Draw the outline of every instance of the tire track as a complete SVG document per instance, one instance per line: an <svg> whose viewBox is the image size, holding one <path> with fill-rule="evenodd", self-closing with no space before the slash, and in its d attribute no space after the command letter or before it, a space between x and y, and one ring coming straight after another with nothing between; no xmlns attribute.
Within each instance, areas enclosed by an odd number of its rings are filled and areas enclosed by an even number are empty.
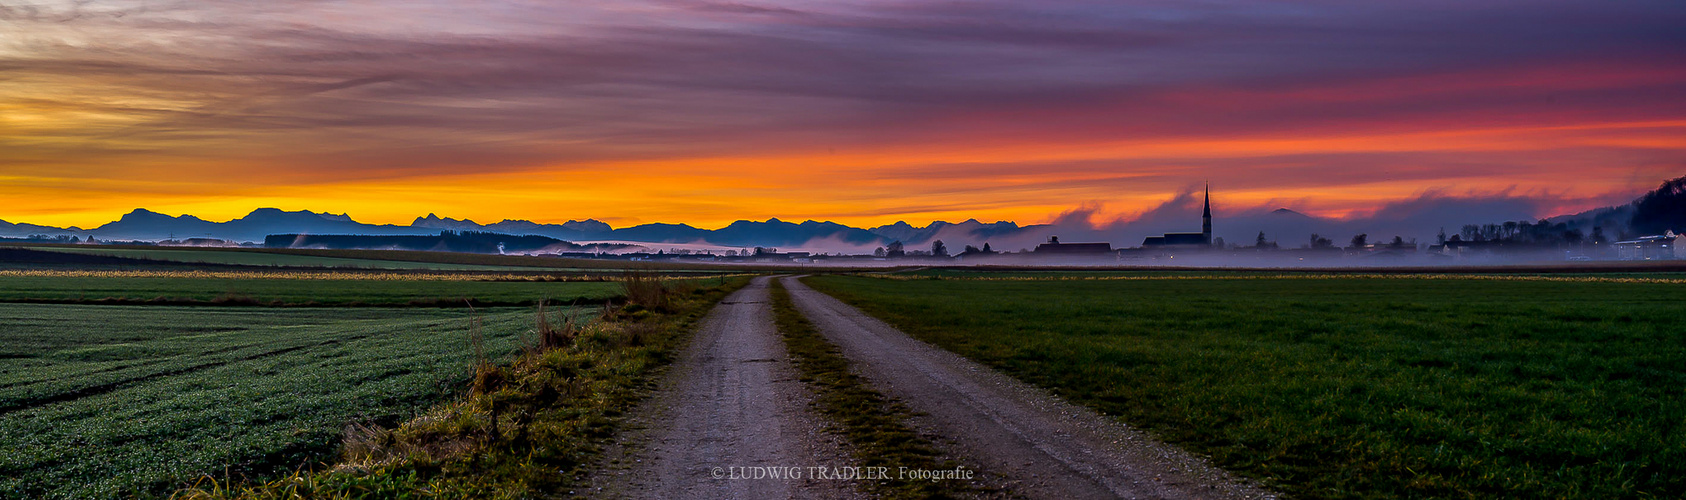
<svg viewBox="0 0 1686 500"><path fill-rule="evenodd" d="M1272 493L1245 482L1177 448L1161 443L1127 426L952 353L917 340L843 302L805 286L794 277L782 280L799 310L879 389L925 415L912 423L948 441L954 453L980 463L986 472L1005 478L1010 491L1033 498L1155 498L1178 499L1229 498L1275 498Z"/></svg>
<svg viewBox="0 0 1686 500"><path fill-rule="evenodd" d="M768 292L769 277L761 277L721 302L702 323L684 354L666 376L661 389L635 411L619 444L611 446L590 482L593 498L774 499L797 498L862 498L850 481L800 479L732 479L729 467L841 467L851 464L841 439L824 431L824 421L809 409L813 396L795 374L774 324Z"/></svg>

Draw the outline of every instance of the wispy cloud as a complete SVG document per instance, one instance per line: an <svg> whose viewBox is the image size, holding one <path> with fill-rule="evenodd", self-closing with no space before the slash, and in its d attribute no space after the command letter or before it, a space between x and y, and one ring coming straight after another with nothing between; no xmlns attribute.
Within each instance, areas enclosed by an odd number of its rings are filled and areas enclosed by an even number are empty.
<svg viewBox="0 0 1686 500"><path fill-rule="evenodd" d="M524 173L572 182L714 164L718 175L776 183L786 196L695 201L822 217L842 200L880 197L848 211L864 218L938 216L967 202L1013 200L979 217L1020 219L1094 200L1119 213L1144 210L1157 197L1199 178L1225 178L1254 197L1367 194L1318 208L1332 214L1376 209L1375 203L1448 183L1545 189L1577 179L1574 196L1644 188L1686 164L1686 31L1686 11L1673 1L1415 2L784 1L368 2L214 0L199 2L35 2L0 7L0 176L123 181L168 177L202 184L201 194L158 192L160 198L198 204L222 189L344 185L298 203L329 203L370 182ZM540 213L502 214L494 191L456 200L468 214L562 220L596 215L560 199ZM668 186L621 185L623 204L646 207L637 219L684 218L685 203L658 206ZM89 192L70 217L124 210L131 199ZM3 193L27 206L65 206L52 192L15 190ZM517 190L479 181L456 184Z"/></svg>

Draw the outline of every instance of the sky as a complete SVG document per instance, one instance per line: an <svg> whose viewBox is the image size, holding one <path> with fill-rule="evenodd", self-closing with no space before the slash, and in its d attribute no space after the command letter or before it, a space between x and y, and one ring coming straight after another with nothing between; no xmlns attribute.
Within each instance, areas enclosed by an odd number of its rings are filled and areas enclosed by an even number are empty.
<svg viewBox="0 0 1686 500"><path fill-rule="evenodd" d="M738 219L828 220L863 227L905 220L1054 222L1081 215L1097 226L1145 218L1210 180L1217 214L1288 208L1320 217L1358 219L1429 198L1467 207L1498 199L1543 217L1621 203L1686 171L1686 5L1678 0L1528 1L797 1L623 0L536 1L314 0L0 1L0 220L95 227L135 208L228 221L260 207L345 213L367 223L404 223L427 213L481 221L598 219L619 226L662 221L715 229Z"/></svg>

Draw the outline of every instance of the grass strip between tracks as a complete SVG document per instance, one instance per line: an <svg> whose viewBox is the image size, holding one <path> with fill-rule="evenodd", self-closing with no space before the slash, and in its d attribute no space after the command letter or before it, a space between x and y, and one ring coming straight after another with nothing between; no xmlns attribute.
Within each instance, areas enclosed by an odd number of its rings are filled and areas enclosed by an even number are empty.
<svg viewBox="0 0 1686 500"><path fill-rule="evenodd" d="M803 381L815 390L818 410L840 426L861 467L887 467L888 479L873 482L874 492L886 498L941 498L968 497L984 491L967 482L899 479L900 468L929 470L954 469L960 464L942 458L929 442L904 422L914 413L900 403L868 386L865 380L851 372L848 360L794 306L787 290L775 279L772 286L772 302L776 323Z"/></svg>

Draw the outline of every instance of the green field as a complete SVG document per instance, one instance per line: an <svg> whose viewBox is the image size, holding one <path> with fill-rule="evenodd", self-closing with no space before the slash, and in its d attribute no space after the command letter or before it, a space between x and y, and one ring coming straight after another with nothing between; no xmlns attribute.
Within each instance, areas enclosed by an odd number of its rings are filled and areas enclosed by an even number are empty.
<svg viewBox="0 0 1686 500"><path fill-rule="evenodd" d="M460 309L298 308L294 309L0 304L0 411L0 497L98 497L170 490L203 474L267 474L313 464L335 449L342 429L350 422L396 422L462 391L473 355L467 339L470 312ZM504 357L511 351L516 333L530 327L531 309L482 309L490 353Z"/></svg>
<svg viewBox="0 0 1686 500"><path fill-rule="evenodd" d="M145 248L94 246L42 246L38 247L23 247L35 250L187 263L253 266L306 267L401 270L463 270L530 271L560 270L550 267L494 265L394 260L286 253L277 253L239 249Z"/></svg>
<svg viewBox="0 0 1686 500"><path fill-rule="evenodd" d="M1383 277L1548 277L1555 278L1576 277L1621 279L1686 280L1686 272L1668 270L1678 267L1668 261L1602 262L1590 264L1579 263L1552 268L1545 266L1488 267L1479 272L1447 268L1424 267L1419 268L1273 269L1240 269L1198 268L1166 270L1119 268L1070 270L1048 269L1023 269L931 268L887 274L893 278L944 278L989 280L1010 279L1065 280L1126 279L1132 278L1159 279L1178 277L1236 278L1316 277L1321 278L1339 276L1360 278Z"/></svg>
<svg viewBox="0 0 1686 500"><path fill-rule="evenodd" d="M665 274L707 274L741 270L694 262L634 262L612 259L563 258L547 256L506 255L400 250L341 250L274 248L173 247L55 244L16 244L0 243L0 245L39 251L138 259L160 263L274 267L382 270L411 270L586 273L591 274L618 273L630 270L659 271Z"/></svg>
<svg viewBox="0 0 1686 500"><path fill-rule="evenodd" d="M1046 280L890 279L822 275L807 282L934 344L991 365L1211 457L1221 466L1253 476L1295 498L1680 498L1686 495L1686 327L1682 326L1686 289L1679 284L1573 280L1372 278L1194 278L1111 280Z"/></svg>
<svg viewBox="0 0 1686 500"><path fill-rule="evenodd" d="M619 284L612 282L477 281L475 276L465 276L460 279L424 280L396 279L295 279L279 273L276 278L125 277L91 276L0 276L0 302L37 301L95 301L103 299L178 301L217 301L296 304L340 305L460 305L473 298L477 303L514 305L535 303L545 298L563 302L599 302L619 295Z"/></svg>

